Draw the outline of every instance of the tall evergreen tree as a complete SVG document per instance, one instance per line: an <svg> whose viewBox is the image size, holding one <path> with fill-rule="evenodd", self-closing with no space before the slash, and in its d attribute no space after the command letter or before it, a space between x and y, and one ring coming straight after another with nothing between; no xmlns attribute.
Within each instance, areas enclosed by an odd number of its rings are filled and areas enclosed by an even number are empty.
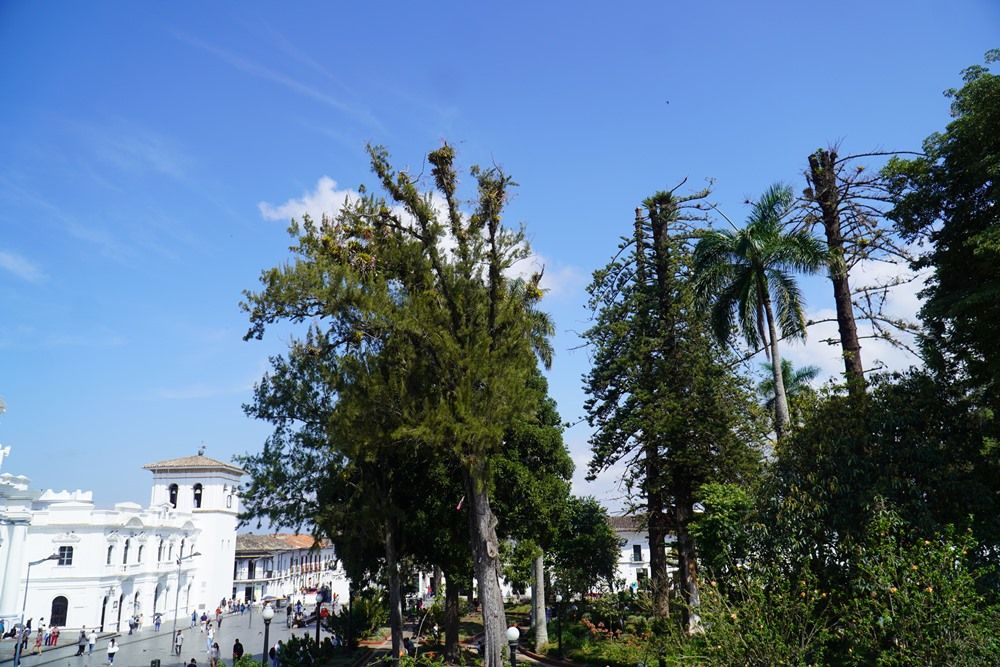
<svg viewBox="0 0 1000 667"><path fill-rule="evenodd" d="M470 536L484 619L486 666L497 667L501 664L506 624L499 582L497 523L490 501L491 467L503 446L503 436L516 420L532 415L535 394L526 388L539 360L550 362L552 324L536 307L542 295L539 273L526 280L509 277L511 267L530 254L522 233L503 226L502 215L512 180L498 168L471 170L479 191L471 211L465 212L460 204L453 149L447 145L428 154L435 195L421 191L417 180L392 168L385 149L369 148L373 170L389 201L369 195L343 208L335 220L292 226L294 261L262 274L263 291L247 294L245 306L252 322L247 338L261 337L266 327L278 321L317 319L324 328L318 344L336 349L343 356L362 357L368 349L388 344L412 350L391 372L389 380L407 389L392 394L400 399L396 439L416 442L460 462L469 510Z"/></svg>
<svg viewBox="0 0 1000 667"><path fill-rule="evenodd" d="M593 455L589 468L591 475L623 461L627 463L626 480L644 500L650 540L651 583L656 613L664 618L668 613L669 581L664 544L668 531L676 532L685 625L690 631L698 627L697 557L689 529L699 488L706 481L738 481L755 469L760 456L753 446L760 442L761 430L748 386L731 373L728 354L715 343L702 310L697 307L694 297L686 221L699 216L691 209L702 208L707 191L683 197L664 191L646 200L643 209L637 210L632 236L625 239L612 262L595 273L589 292L596 323L584 334L593 351L593 367L585 378L588 420L594 431L591 440Z"/></svg>

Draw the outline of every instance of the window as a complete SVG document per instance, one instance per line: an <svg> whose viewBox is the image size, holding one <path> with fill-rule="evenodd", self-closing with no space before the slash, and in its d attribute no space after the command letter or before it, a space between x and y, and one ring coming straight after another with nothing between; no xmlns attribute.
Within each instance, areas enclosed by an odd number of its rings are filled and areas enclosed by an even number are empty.
<svg viewBox="0 0 1000 667"><path fill-rule="evenodd" d="M144 546L140 544L137 554L137 563L141 563L143 554Z"/></svg>
<svg viewBox="0 0 1000 667"><path fill-rule="evenodd" d="M58 565L63 566L67 566L72 565L73 557L73 547L69 546L61 546L58 550Z"/></svg>
<svg viewBox="0 0 1000 667"><path fill-rule="evenodd" d="M194 503L194 508L201 508L202 504L202 500L203 488L200 483L194 485L193 493Z"/></svg>
<svg viewBox="0 0 1000 667"><path fill-rule="evenodd" d="M178 484L171 484L169 488L169 501L171 505L175 508L177 507L178 489Z"/></svg>
<svg viewBox="0 0 1000 667"><path fill-rule="evenodd" d="M172 555L172 549L173 547L172 542L168 547L168 560L173 560Z"/></svg>
<svg viewBox="0 0 1000 667"><path fill-rule="evenodd" d="M647 582L648 578L648 573L645 568L641 568L636 570L636 574L637 582L642 586Z"/></svg>
<svg viewBox="0 0 1000 667"><path fill-rule="evenodd" d="M642 546L637 544L632 546L632 550L633 548L632 560L636 562L640 562L643 560L642 555Z"/></svg>
<svg viewBox="0 0 1000 667"><path fill-rule="evenodd" d="M163 553L164 541L161 539L159 542L157 557L158 562L163 560Z"/></svg>
<svg viewBox="0 0 1000 667"><path fill-rule="evenodd" d="M126 539L124 546L123 553L123 558L122 563L123 565L128 563L128 552L130 544L130 540Z"/></svg>
<svg viewBox="0 0 1000 667"><path fill-rule="evenodd" d="M184 554L185 539L182 539L180 544L179 557L179 558L183 558Z"/></svg>
<svg viewBox="0 0 1000 667"><path fill-rule="evenodd" d="M58 596L52 600L49 622L51 626L57 626L62 627L66 625L67 612L68 608L68 601L66 597L62 596Z"/></svg>
<svg viewBox="0 0 1000 667"><path fill-rule="evenodd" d="M113 545L109 545L107 549L107 557L106 564L111 566L112 562L114 546Z"/></svg>

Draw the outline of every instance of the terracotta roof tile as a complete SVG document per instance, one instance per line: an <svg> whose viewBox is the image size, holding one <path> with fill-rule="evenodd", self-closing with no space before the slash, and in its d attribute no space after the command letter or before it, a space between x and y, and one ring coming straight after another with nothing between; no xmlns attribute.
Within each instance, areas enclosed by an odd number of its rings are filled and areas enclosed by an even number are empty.
<svg viewBox="0 0 1000 667"><path fill-rule="evenodd" d="M199 455L176 458L148 464L143 468L152 471L184 469L219 470L237 474L244 474L243 470L237 466L210 458L199 454Z"/></svg>

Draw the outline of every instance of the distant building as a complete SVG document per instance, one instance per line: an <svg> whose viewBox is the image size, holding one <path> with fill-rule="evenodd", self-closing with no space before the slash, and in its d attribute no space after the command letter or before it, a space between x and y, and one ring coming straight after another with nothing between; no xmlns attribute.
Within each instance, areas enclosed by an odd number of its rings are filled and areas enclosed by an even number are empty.
<svg viewBox="0 0 1000 667"><path fill-rule="evenodd" d="M619 558L616 578L624 582L626 586L635 589L647 588L650 574L650 556L648 530L642 517L628 516L609 516L609 522L621 540L621 549ZM674 541L674 535L668 535L663 547L668 550ZM668 571L672 572L676 569L668 565Z"/></svg>
<svg viewBox="0 0 1000 667"><path fill-rule="evenodd" d="M134 502L119 502L111 509L96 508L91 491L31 491L27 477L0 474L0 617L9 625L20 618L29 564L56 555L31 567L25 617L64 627L99 627L106 631L123 629L132 616L141 616L145 624L151 624L156 613L172 620L175 610L184 617L196 609L212 609L231 594L238 506L237 488L243 471L235 466L200 455L163 461L145 466L153 475L151 502L146 509Z"/></svg>
<svg viewBox="0 0 1000 667"><path fill-rule="evenodd" d="M340 601L346 602L348 593L348 579L335 554L332 544L327 540L317 541L311 536L288 534L241 534L237 536L236 545L232 597L245 601L261 600L268 596L311 602L317 590L327 588Z"/></svg>

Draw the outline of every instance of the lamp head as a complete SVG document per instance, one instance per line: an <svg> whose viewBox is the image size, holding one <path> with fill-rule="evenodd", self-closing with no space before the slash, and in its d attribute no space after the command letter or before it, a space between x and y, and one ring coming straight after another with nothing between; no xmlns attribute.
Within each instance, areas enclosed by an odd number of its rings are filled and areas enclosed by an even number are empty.
<svg viewBox="0 0 1000 667"><path fill-rule="evenodd" d="M505 636L509 643L516 643L518 640L520 635L518 627L511 625L506 631Z"/></svg>
<svg viewBox="0 0 1000 667"><path fill-rule="evenodd" d="M324 597L322 593L323 592L317 591L315 595L315 600L316 604L321 604L323 601Z"/></svg>
<svg viewBox="0 0 1000 667"><path fill-rule="evenodd" d="M274 610L270 604L266 604L262 611L262 616L265 621L268 622L274 617Z"/></svg>

